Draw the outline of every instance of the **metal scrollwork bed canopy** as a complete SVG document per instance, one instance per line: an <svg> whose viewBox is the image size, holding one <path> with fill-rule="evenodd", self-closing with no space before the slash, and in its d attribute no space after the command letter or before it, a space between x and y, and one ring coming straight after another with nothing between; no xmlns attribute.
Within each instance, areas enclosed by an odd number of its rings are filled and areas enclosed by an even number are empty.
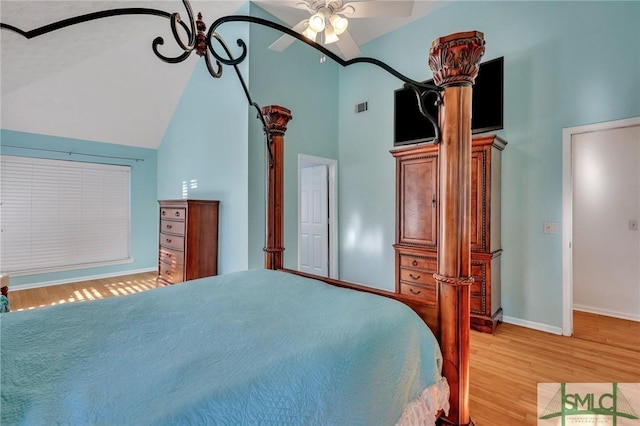
<svg viewBox="0 0 640 426"><path fill-rule="evenodd" d="M175 57L166 57L158 48L165 43L161 36L152 41L152 48L157 57L168 63L179 63L187 59L192 52L204 57L210 74L215 78L221 77L224 65L233 66L250 105L256 109L266 135L268 152L267 199L267 238L265 250L265 266L269 269L282 269L282 207L284 134L292 112L280 106L260 107L251 96L237 65L247 58L248 47L242 39L236 40L241 52L236 58L216 30L225 23L240 22L262 25L292 36L322 53L344 67L359 63L367 63L381 68L402 81L414 91L421 111L434 126L436 139L440 144L438 161L439 187L440 246L437 271L434 276L438 285L438 299L435 305L401 295L342 281L315 277L330 284L373 293L396 299L408 305L422 317L438 338L443 356L443 373L451 388L450 413L439 419L440 424L463 425L473 424L469 412L469 302L471 278L470 263L471 145L471 103L472 85L478 72L478 64L484 52L484 34L474 31L457 33L434 40L430 48L429 63L434 75L435 86L415 81L403 75L385 63L373 58L362 57L345 61L321 45L282 25L257 17L234 15L218 18L207 31L201 16L195 17L188 0L182 0L189 19L184 22L179 14L145 8L131 8L113 9L77 16L27 31L6 23L0 23L0 29L11 31L29 39L74 25L99 19L124 15L148 15L169 19L173 36L183 53ZM428 94L434 94L442 112L438 123L426 111L425 104ZM221 47L226 57L215 51L213 43L215 39ZM186 42L180 34L181 30L186 36Z"/></svg>

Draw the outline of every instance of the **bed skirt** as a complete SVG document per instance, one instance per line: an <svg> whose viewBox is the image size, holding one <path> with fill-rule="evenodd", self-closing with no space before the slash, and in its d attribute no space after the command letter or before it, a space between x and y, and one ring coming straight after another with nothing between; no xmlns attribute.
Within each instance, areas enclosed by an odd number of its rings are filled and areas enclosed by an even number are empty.
<svg viewBox="0 0 640 426"><path fill-rule="evenodd" d="M449 407L449 394L450 392L447 380L443 377L440 381L426 388L413 400L406 405L402 415L395 426L435 426L438 413L441 410L448 415Z"/></svg>

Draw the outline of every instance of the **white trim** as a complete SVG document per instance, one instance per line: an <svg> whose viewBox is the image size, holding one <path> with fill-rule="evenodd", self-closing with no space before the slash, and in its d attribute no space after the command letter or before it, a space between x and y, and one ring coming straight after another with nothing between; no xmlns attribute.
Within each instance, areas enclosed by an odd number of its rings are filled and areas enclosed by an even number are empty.
<svg viewBox="0 0 640 426"><path fill-rule="evenodd" d="M104 262L97 262L75 265L69 265L58 267L53 267L37 269L17 271L5 271L6 274L16 277L37 275L56 272L62 272L100 267L101 267L132 263L134 262L134 258L128 258L124 259Z"/></svg>
<svg viewBox="0 0 640 426"><path fill-rule="evenodd" d="M330 219L329 224L329 278L339 279L338 234L338 171L338 167L337 160L319 157L303 154L298 154L298 199L300 199L301 173L302 163L306 162L326 165L328 168L328 173L329 215ZM301 220L301 211L300 200L298 200L298 228L297 233L299 241L301 232L300 228ZM300 255L299 250L300 244L298 241L298 269L300 264Z"/></svg>
<svg viewBox="0 0 640 426"><path fill-rule="evenodd" d="M576 304L572 307L574 311L580 311L584 312L612 317L620 319L633 321L640 322L640 315L631 315L627 313L622 313L614 311L604 310L606 309L597 308L581 305Z"/></svg>
<svg viewBox="0 0 640 426"><path fill-rule="evenodd" d="M145 268L135 270L121 271L104 274L71 278L35 283L31 283L16 285L10 285L9 290L11 292L13 291L30 289L78 282L93 280L116 277L147 272L156 271L157 267Z"/></svg>
<svg viewBox="0 0 640 426"><path fill-rule="evenodd" d="M572 237L573 233L572 222L573 188L572 161L572 139L573 135L633 126L640 125L640 117L634 117L625 119L573 127L563 129L562 137L563 149L562 148L563 156L562 162L563 166L563 199L562 203L563 209L563 223L562 246L563 268L563 321L562 334L570 336L573 332L573 277L572 254Z"/></svg>
<svg viewBox="0 0 640 426"><path fill-rule="evenodd" d="M541 331L558 335L562 335L564 330L560 327L557 327L549 325L521 319L507 316L503 316L503 322L524 327Z"/></svg>
<svg viewBox="0 0 640 426"><path fill-rule="evenodd" d="M562 247L563 281L562 294L563 300L562 319L562 334L568 336L573 335L573 316L572 312L573 298L573 285L572 281L573 277L572 254L572 209L573 185L572 162L572 147L571 143L572 137L571 129L565 128L563 131L563 138L562 157L563 161L562 180Z"/></svg>

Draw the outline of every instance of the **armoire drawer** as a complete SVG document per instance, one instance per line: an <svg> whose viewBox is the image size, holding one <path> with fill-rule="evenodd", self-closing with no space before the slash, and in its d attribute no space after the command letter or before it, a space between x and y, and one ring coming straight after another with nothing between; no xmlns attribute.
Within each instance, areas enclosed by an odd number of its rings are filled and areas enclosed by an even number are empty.
<svg viewBox="0 0 640 426"><path fill-rule="evenodd" d="M172 283L178 283L183 281L183 265L176 265L168 264L164 262L159 262L159 277L165 281Z"/></svg>
<svg viewBox="0 0 640 426"><path fill-rule="evenodd" d="M419 270L400 267L400 280L408 283L421 285L434 286L436 285L435 279L433 276L433 272L428 272L423 270Z"/></svg>
<svg viewBox="0 0 640 426"><path fill-rule="evenodd" d="M180 251L172 250L165 247L161 247L159 251L159 261L174 265L184 265L184 252Z"/></svg>
<svg viewBox="0 0 640 426"><path fill-rule="evenodd" d="M175 235L160 233L160 245L164 247L180 250L184 250L184 237Z"/></svg>
<svg viewBox="0 0 640 426"><path fill-rule="evenodd" d="M414 285L402 282L400 284L400 294L406 295L418 298L422 301L429 304L435 304L437 300L436 295L436 286L426 286Z"/></svg>
<svg viewBox="0 0 640 426"><path fill-rule="evenodd" d="M166 218L170 218L174 220L184 220L186 210L183 208L161 208L160 217L162 219Z"/></svg>
<svg viewBox="0 0 640 426"><path fill-rule="evenodd" d="M400 267L420 269L435 272L437 269L437 258L428 258L416 256L405 254L400 254Z"/></svg>
<svg viewBox="0 0 640 426"><path fill-rule="evenodd" d="M165 220L161 220L160 231L164 233L174 234L183 236L185 232L185 221Z"/></svg>

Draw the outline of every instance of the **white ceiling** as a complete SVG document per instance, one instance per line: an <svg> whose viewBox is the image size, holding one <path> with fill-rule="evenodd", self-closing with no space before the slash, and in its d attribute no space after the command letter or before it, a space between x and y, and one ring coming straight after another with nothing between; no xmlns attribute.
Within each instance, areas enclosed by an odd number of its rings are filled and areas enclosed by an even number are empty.
<svg viewBox="0 0 640 426"><path fill-rule="evenodd" d="M0 77L1 99L0 125L4 129L157 149L199 57L194 54L181 64L166 64L155 57L150 44L156 36L163 36L167 43L159 49L168 56L177 56L180 52L171 34L167 19L153 16L118 16L76 25L28 40L10 31L0 30ZM153 8L187 15L179 0L149 1L68 1L0 0L0 21L20 28L26 31L60 20L87 13L114 8L133 7ZM414 12L411 18L351 19L348 29L357 43L363 44L425 15L443 3L417 0L414 4ZM212 22L219 17L235 13L246 2L242 0L222 1L192 1L194 13L202 12L206 22ZM290 26L309 16L307 11L284 6L296 0L251 0Z"/></svg>

